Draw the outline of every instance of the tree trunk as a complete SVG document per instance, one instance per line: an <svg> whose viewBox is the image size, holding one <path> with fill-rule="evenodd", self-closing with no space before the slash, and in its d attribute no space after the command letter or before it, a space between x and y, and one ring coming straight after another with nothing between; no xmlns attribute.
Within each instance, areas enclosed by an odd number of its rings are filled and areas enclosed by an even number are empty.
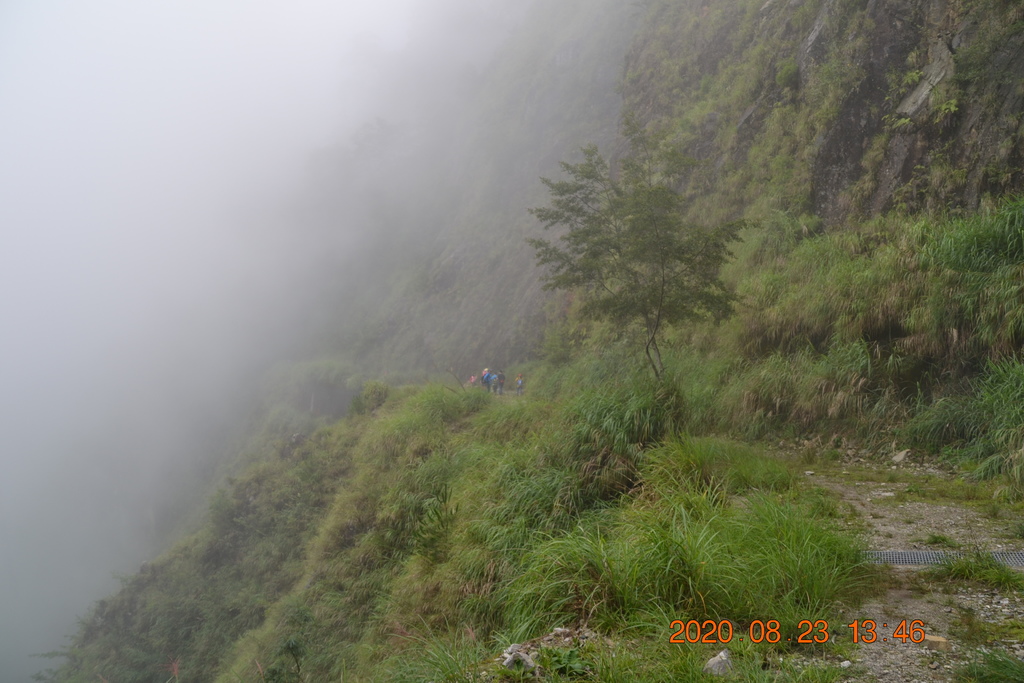
<svg viewBox="0 0 1024 683"><path fill-rule="evenodd" d="M659 349L656 340L656 334L649 332L647 343L645 349L645 353L654 373L656 379L660 381L664 369Z"/></svg>

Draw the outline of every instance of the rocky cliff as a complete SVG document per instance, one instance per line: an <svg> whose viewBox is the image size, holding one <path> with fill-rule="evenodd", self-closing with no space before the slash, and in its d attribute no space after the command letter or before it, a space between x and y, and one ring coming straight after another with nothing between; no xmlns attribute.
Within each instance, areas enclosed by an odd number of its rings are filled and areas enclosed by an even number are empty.
<svg viewBox="0 0 1024 683"><path fill-rule="evenodd" d="M654 3L628 59L624 93L627 102L657 124L674 127L699 164L688 187L698 206L729 206L731 211L757 215L764 208L814 213L832 224L894 210L909 212L976 208L987 198L1018 191L1023 187L1021 114L1024 108L1024 11L1018 3L995 0L961 2L946 0L776 0L729 3L698 0Z"/></svg>

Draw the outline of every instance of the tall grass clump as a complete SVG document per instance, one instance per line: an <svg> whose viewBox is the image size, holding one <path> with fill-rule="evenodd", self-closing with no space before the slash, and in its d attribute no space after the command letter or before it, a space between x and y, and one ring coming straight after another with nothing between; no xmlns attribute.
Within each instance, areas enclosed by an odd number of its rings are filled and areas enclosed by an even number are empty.
<svg viewBox="0 0 1024 683"><path fill-rule="evenodd" d="M661 497L672 500L695 491L702 494L710 493L719 486L729 494L745 493L751 490L772 491L786 491L793 485L794 476L784 464L774 459L766 457L750 446L711 438L690 438L679 441L674 441L651 451L644 472L645 486Z"/></svg>
<svg viewBox="0 0 1024 683"><path fill-rule="evenodd" d="M644 615L654 604L691 618L730 619L745 625L770 613L791 632L802 618L828 618L839 602L856 602L866 586L867 573L858 543L829 525L808 516L802 508L761 497L741 513L721 514L698 520L680 503L626 513L609 529L583 528L545 542L530 551L521 574L501 589L511 638L532 635L552 626L587 622L612 631Z"/></svg>
<svg viewBox="0 0 1024 683"><path fill-rule="evenodd" d="M752 498L749 508L742 515L729 518L728 531L733 549L744 558L742 580L729 593L732 603L730 609L737 619L755 619L764 614L776 614L780 622L793 628L800 619L825 618L837 601L854 599L867 588L868 574L860 543L820 519L812 519L799 507L762 496Z"/></svg>
<svg viewBox="0 0 1024 683"><path fill-rule="evenodd" d="M422 458L445 447L450 437L450 429L457 422L484 409L493 400L483 392L455 392L440 385L430 385L423 388L404 388L405 398L383 406L362 437L361 450L365 457L379 463L391 463L404 456Z"/></svg>
<svg viewBox="0 0 1024 683"><path fill-rule="evenodd" d="M636 484L641 457L645 450L656 445L672 433L682 421L684 406L677 390L668 383L638 383L629 387L600 391L585 392L569 405L566 415L564 455L578 470L581 504L609 498L628 491Z"/></svg>
<svg viewBox="0 0 1024 683"><path fill-rule="evenodd" d="M996 211L950 222L946 229L929 242L926 252L927 256L937 264L958 272L991 273L1003 267L1024 264L1024 196L1009 200Z"/></svg>
<svg viewBox="0 0 1024 683"><path fill-rule="evenodd" d="M500 500L486 511L484 519L475 525L479 540L489 547L501 551L518 551L528 546L537 532L556 533L571 527L577 507L567 503L568 492L575 489L578 474L566 466L538 466L537 460L525 452L521 452L499 465L496 485L502 494Z"/></svg>
<svg viewBox="0 0 1024 683"><path fill-rule="evenodd" d="M1012 681L1024 681L1024 661L1005 652L995 651L981 652L975 660L957 669L954 680L960 683L1004 683Z"/></svg>
<svg viewBox="0 0 1024 683"><path fill-rule="evenodd" d="M596 323L589 336L591 345L588 353L568 364L551 367L531 378L528 391L531 395L550 400L571 400L583 392L606 390L610 387L619 387L625 382L635 381L635 377L646 377L646 370L622 340L622 332L605 329L604 323Z"/></svg>
<svg viewBox="0 0 1024 683"><path fill-rule="evenodd" d="M490 394L480 391L453 391L441 385L430 385L421 390L409 403L410 408L419 412L428 418L440 422L449 423L473 413L480 411L490 403L491 399Z"/></svg>
<svg viewBox="0 0 1024 683"><path fill-rule="evenodd" d="M931 403L920 402L916 410L909 420L900 428L899 433L913 446L938 452L946 445L967 443L983 435L985 418L978 410L978 405L969 394L955 394L941 397Z"/></svg>
<svg viewBox="0 0 1024 683"><path fill-rule="evenodd" d="M958 446L963 453L981 462L973 475L981 479L1005 473L1016 495L1024 494L1024 362L1014 359L988 362L982 375L970 383L965 394L941 398L930 405L922 406L904 428L904 433L915 442L936 451L947 445Z"/></svg>
<svg viewBox="0 0 1024 683"><path fill-rule="evenodd" d="M530 399L511 401L493 401L487 410L482 411L473 421L475 432L483 439L500 443L519 443L537 435L551 418L553 407L547 403Z"/></svg>
<svg viewBox="0 0 1024 683"><path fill-rule="evenodd" d="M515 639L531 637L553 627L591 621L600 610L600 618L610 613L619 614L627 603L622 591L627 579L621 572L627 568L623 558L613 556L622 552L621 546L611 543L607 530L580 525L572 533L550 538L530 550L520 573L500 591L506 603L506 619L509 624L508 637ZM597 619L597 623L607 626L615 620Z"/></svg>
<svg viewBox="0 0 1024 683"><path fill-rule="evenodd" d="M975 356L994 358L1015 354L1024 340L1024 221L1024 196L1006 202L996 211L938 225L929 234L924 249L924 262L945 275L945 297L943 317L949 327L960 328L960 334L969 336L969 347Z"/></svg>
<svg viewBox="0 0 1024 683"><path fill-rule="evenodd" d="M739 362L738 358L727 356L713 356L688 347L665 354L665 381L675 387L684 410L681 418L680 431L691 433L709 433L722 426L721 394L724 386L728 384Z"/></svg>
<svg viewBox="0 0 1024 683"><path fill-rule="evenodd" d="M763 358L749 361L740 367L720 390L717 400L723 427L751 438L759 438L770 432L800 432L817 428L824 423L842 424L863 418L883 393L876 388L873 376L876 372L868 345L862 341L842 342L835 340L822 353L809 348L790 354L775 352Z"/></svg>
<svg viewBox="0 0 1024 683"><path fill-rule="evenodd" d="M1016 359L989 363L975 396L976 410L984 419L982 425L986 432L986 439L995 453L982 463L979 474L1003 472L1008 476L1017 494L1024 493L1024 425L1024 364Z"/></svg>
<svg viewBox="0 0 1024 683"><path fill-rule="evenodd" d="M930 571L931 575L940 579L972 581L984 584L1005 590L1021 590L1024 586L1024 575L996 560L990 553L979 551L957 556L947 557L941 564Z"/></svg>
<svg viewBox="0 0 1024 683"><path fill-rule="evenodd" d="M489 651L482 643L461 633L453 636L433 635L425 637L409 636L405 637L401 647L414 650L415 656L392 657L387 664L387 681L417 683L424 681L435 681L439 683L453 683L467 681L474 664L478 664L486 659Z"/></svg>
<svg viewBox="0 0 1024 683"><path fill-rule="evenodd" d="M360 394L361 404L364 409L371 412L384 404L388 397L390 392L390 388L386 383L376 380L372 380L365 383Z"/></svg>
<svg viewBox="0 0 1024 683"><path fill-rule="evenodd" d="M866 587L867 570L858 541L831 522L772 492L775 487L786 488L788 478L770 467L752 468L749 463L761 457L740 446L702 439L694 445L675 444L655 450L643 468L645 492L629 504L583 515L575 528L527 548L518 574L498 591L505 605L508 637L532 636L545 628L585 621L608 631L649 620L653 604L684 618L730 619L745 625L770 613L792 631L802 618L828 618L840 602L855 603ZM742 503L730 504L727 486L743 496ZM753 491L757 482L767 493Z"/></svg>

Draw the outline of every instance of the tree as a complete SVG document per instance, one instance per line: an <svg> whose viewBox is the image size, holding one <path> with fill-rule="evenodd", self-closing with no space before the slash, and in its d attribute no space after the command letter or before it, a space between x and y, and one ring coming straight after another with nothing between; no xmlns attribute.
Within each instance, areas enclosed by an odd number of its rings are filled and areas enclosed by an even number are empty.
<svg viewBox="0 0 1024 683"><path fill-rule="evenodd" d="M645 332L645 354L657 379L664 371L657 340L663 325L729 313L734 298L719 279L719 269L729 255L727 243L737 238L737 223L708 228L694 225L683 220L684 200L676 189L689 163L681 153L650 135L637 123L627 120L623 131L630 145L630 154L621 160L616 174L593 144L584 148L581 164L560 163L568 180L541 179L550 192L551 205L529 210L548 228L560 226L566 229L556 244L544 239L527 240L536 251L537 265L549 267L543 278L546 290L584 287L588 292L581 312L588 317L626 325L640 322Z"/></svg>

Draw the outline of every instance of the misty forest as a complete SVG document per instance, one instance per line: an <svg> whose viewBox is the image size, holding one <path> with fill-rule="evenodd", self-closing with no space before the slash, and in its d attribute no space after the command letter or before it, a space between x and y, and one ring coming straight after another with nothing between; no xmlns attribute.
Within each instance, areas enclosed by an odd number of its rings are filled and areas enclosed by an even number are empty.
<svg viewBox="0 0 1024 683"><path fill-rule="evenodd" d="M1024 7L1019 0L394 0L379 3L69 2L0 5L0 226L4 328L0 525L0 683L319 683L349 681L1024 681Z"/></svg>

